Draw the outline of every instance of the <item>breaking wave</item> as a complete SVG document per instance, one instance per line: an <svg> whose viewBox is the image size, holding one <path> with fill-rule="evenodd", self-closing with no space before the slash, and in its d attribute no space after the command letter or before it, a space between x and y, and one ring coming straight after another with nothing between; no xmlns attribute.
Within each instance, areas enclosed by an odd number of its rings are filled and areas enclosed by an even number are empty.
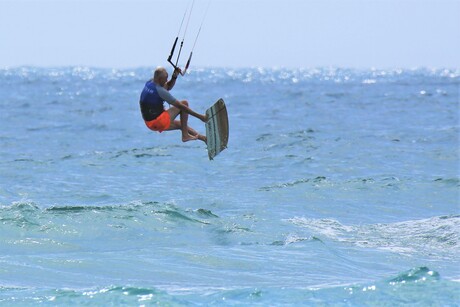
<svg viewBox="0 0 460 307"><path fill-rule="evenodd" d="M375 248L407 255L417 253L450 259L455 255L460 254L460 215L448 215L419 220L414 220L395 223L383 224L355 225L345 225L334 219L314 219L299 217L289 219L289 222L297 226L308 230L315 236L320 238L325 241L329 240L352 244L364 248Z"/></svg>

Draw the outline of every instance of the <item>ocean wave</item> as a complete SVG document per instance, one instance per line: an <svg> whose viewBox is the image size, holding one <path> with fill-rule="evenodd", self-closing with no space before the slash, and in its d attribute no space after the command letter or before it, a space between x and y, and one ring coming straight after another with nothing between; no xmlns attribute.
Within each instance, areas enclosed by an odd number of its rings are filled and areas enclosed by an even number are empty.
<svg viewBox="0 0 460 307"><path fill-rule="evenodd" d="M182 305L184 302L179 299L160 290L148 288L134 287L127 286L123 287L113 286L104 288L76 290L68 289L51 289L53 290L4 287L0 287L0 304L12 304L24 306L35 306L38 304L46 306L79 306L83 305L88 306L121 305L156 305L171 306Z"/></svg>
<svg viewBox="0 0 460 307"><path fill-rule="evenodd" d="M441 280L439 274L426 267L418 267L399 274L395 277L369 284L336 286L332 285L322 285L305 289L299 288L253 288L221 290L205 295L203 299L209 305L231 305L244 302L253 306L276 305L306 305L362 306L371 305L391 305L395 304L424 305L450 305L460 298L459 292L460 284L456 282Z"/></svg>
<svg viewBox="0 0 460 307"><path fill-rule="evenodd" d="M434 180L435 182L449 186L458 187L460 187L460 178L438 178Z"/></svg>
<svg viewBox="0 0 460 307"><path fill-rule="evenodd" d="M326 177L322 176L318 176L314 178L305 178L296 180L289 182L274 185L261 187L259 190L264 191L271 191L271 190L287 188L292 187L303 184L318 184L327 180Z"/></svg>
<svg viewBox="0 0 460 307"><path fill-rule="evenodd" d="M86 206L53 206L43 209L30 202L22 202L7 206L0 207L0 227L2 231L0 235L0 242L13 250L32 249L42 249L41 246L60 250L64 247L67 251L71 245L86 246L86 242L80 242L81 236L92 240L96 238L100 240L106 238L113 243L112 247L108 244L107 249L130 245L124 240L130 240L134 246L142 245L142 237L148 234L169 233L171 228L179 227L179 228L212 224L210 222L219 217L208 209L188 210L180 209L171 203L145 202L135 202L124 205Z"/></svg>
<svg viewBox="0 0 460 307"><path fill-rule="evenodd" d="M307 229L315 236L324 241L330 240L345 243L352 244L361 248L372 248L389 251L404 255L411 255L417 253L432 257L452 260L452 257L457 257L460 252L460 215L451 215L447 216L442 216L425 219L386 224L352 225L345 225L334 219L315 219L300 217L289 219L288 221L299 227Z"/></svg>
<svg viewBox="0 0 460 307"><path fill-rule="evenodd" d="M208 208L190 209L181 209L173 203L145 202L134 202L122 205L86 206L54 206L42 208L31 202L21 202L8 206L0 207L0 245L5 255L24 254L40 255L44 253L50 253L54 254L85 251L100 252L128 252L132 250L141 250L155 246L177 246L187 246L192 238L220 245L236 244L244 239L244 234L249 231L242 223L222 219ZM14 267L14 259L7 257L5 261Z"/></svg>
<svg viewBox="0 0 460 307"><path fill-rule="evenodd" d="M403 185L405 180L409 181L414 179L399 178L394 176L385 176L363 177L350 179L341 181L333 178L328 178L325 176L315 176L317 177L306 178L302 178L288 182L280 183L268 186L264 186L258 189L264 191L271 191L279 189L292 188L301 185L306 184L317 187L325 186L336 187L342 189L354 188L359 189L363 189L370 186L376 186L382 188L396 188L400 185ZM434 181L443 182L445 181L437 179Z"/></svg>
<svg viewBox="0 0 460 307"><path fill-rule="evenodd" d="M19 158L17 157L13 159L0 162L5 164L18 162L16 163L47 164L58 163L64 161L74 161L83 160L87 163L93 163L102 161L106 162L112 160L129 158L140 159L145 159L163 157L168 157L172 156L172 150L179 148L190 148L182 145L171 144L171 145L158 146L154 147L145 147L115 150L108 150L104 151L100 150L80 152L77 153L73 152L65 153L60 155L56 155L51 159L47 159L47 160L35 157Z"/></svg>
<svg viewBox="0 0 460 307"><path fill-rule="evenodd" d="M333 187L344 190L351 189L361 190L370 189L386 189L399 190L407 187L407 185L417 182L436 187L444 186L447 187L456 187L460 186L460 179L455 177L451 178L431 178L427 177L423 178L401 177L382 175L374 175L376 176L360 177L345 179L322 176L315 176L297 179L291 181L278 183L271 185L263 186L258 189L261 191L273 191L283 189L295 188L299 186L306 185L314 187Z"/></svg>
<svg viewBox="0 0 460 307"><path fill-rule="evenodd" d="M41 208L32 202L17 202L9 206L0 206L0 222L4 225L16 226L22 228L34 228L38 226L43 226L54 221L59 224L59 219L69 220L74 218L75 223L79 223L86 219L91 219L96 217L100 220L104 220L108 222L115 220L130 220L134 218L139 218L147 216L160 216L169 220L178 221L185 221L206 224L206 218L218 218L218 216L208 209L188 210L180 209L173 204L169 203L147 202L135 202L123 205L87 206L52 206L45 208Z"/></svg>
<svg viewBox="0 0 460 307"><path fill-rule="evenodd" d="M460 283L442 279L438 273L426 267L417 267L386 279L364 284L338 285L325 284L306 288L285 287L281 288L271 287L202 287L198 286L188 287L161 286L157 288L138 286L113 286L85 289L53 289L0 287L0 303L7 304L19 304L23 306L34 306L38 303L42 305L89 305L93 306L112 305L140 305L185 306L193 305L228 306L247 304L254 306L281 305L301 305L310 304L315 305L332 304L336 306L379 305L405 304L414 305L440 305L449 306L460 300Z"/></svg>
<svg viewBox="0 0 460 307"><path fill-rule="evenodd" d="M253 221L249 218L222 218L211 210L206 208L190 209L181 209L173 203L152 202L134 202L122 205L107 205L101 206L93 205L53 206L42 208L31 202L19 202L9 206L0 206L0 243L11 252L41 252L46 249L50 251L66 251L80 249L112 250L136 248L142 248L146 243L163 246L167 246L171 243L168 238L174 238L174 244L188 244L192 237L204 239L218 245L249 245L258 242L257 235L252 231ZM105 242L94 246L93 241ZM260 242L270 245L271 242Z"/></svg>
<svg viewBox="0 0 460 307"><path fill-rule="evenodd" d="M66 252L83 248L94 248L91 242L95 240L105 243L95 247L99 249L112 250L143 247L146 238L154 244L167 245L171 242L164 242L161 236L166 235L174 239L175 244L188 244L191 237L200 238L218 246L233 246L237 245L246 246L256 245L267 246L285 246L302 242L321 242L318 236L304 237L291 233L287 235L276 233L267 233L263 229L258 229L257 217L251 216L222 217L207 208L189 209L182 209L171 203L153 202L134 202L122 205L107 205L101 206L93 205L53 206L42 208L31 202L19 202L9 206L0 206L0 243L12 252L16 251L27 252L41 252L47 249ZM80 239L87 238L87 242Z"/></svg>

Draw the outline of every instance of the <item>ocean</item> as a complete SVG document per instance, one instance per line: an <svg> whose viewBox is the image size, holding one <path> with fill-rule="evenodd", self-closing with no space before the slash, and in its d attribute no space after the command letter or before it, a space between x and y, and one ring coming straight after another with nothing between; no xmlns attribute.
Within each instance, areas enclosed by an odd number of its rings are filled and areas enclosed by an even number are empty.
<svg viewBox="0 0 460 307"><path fill-rule="evenodd" d="M202 113L221 97L225 100L229 115L230 137L227 149L210 162L203 142L182 143L179 131L156 133L147 129L140 115L139 96L145 82L152 76L153 68L111 69L84 67L64 67L54 68L20 67L0 68L0 306L124 305L129 306L232 306L239 305L262 306L460 306L460 142L459 137L460 69L371 69L197 68L178 80L172 95L189 101L191 108ZM188 124L204 134L204 124L193 117Z"/></svg>

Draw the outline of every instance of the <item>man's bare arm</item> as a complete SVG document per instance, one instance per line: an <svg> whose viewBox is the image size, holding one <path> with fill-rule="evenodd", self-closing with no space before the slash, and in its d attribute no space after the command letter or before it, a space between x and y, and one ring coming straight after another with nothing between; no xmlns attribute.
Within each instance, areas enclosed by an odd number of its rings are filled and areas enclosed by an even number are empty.
<svg viewBox="0 0 460 307"><path fill-rule="evenodd" d="M173 73L171 78L166 84L166 88L168 91L172 89L174 86L176 82L178 76L181 72L181 70L180 68L176 68Z"/></svg>

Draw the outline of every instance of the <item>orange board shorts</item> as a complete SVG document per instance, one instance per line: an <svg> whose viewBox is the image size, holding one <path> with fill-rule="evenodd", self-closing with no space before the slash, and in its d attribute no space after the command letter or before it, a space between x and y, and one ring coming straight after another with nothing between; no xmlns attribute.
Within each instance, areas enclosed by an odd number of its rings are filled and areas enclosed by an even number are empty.
<svg viewBox="0 0 460 307"><path fill-rule="evenodd" d="M167 111L163 111L156 119L149 121L145 121L145 123L149 129L160 132L160 133L169 128L171 122L169 113Z"/></svg>

